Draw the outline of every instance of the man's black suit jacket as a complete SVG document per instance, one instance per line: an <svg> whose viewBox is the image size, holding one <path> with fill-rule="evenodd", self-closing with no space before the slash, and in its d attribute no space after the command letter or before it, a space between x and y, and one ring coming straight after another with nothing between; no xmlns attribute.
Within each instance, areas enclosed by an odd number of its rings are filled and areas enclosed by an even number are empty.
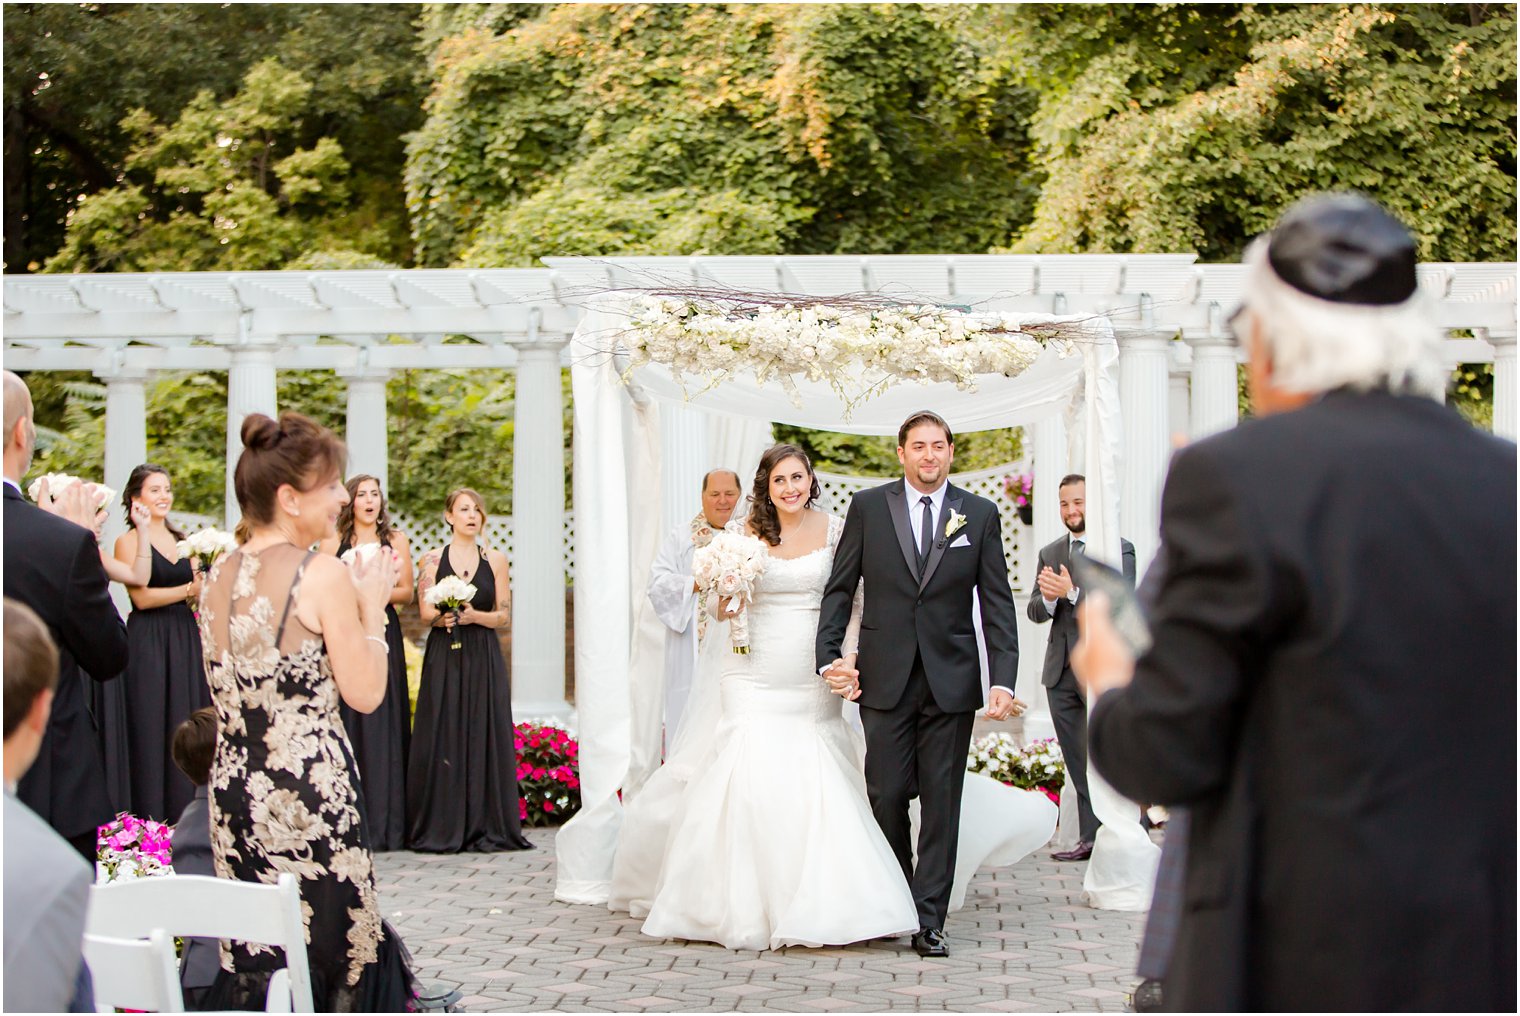
<svg viewBox="0 0 1520 1016"><path fill-rule="evenodd" d="M1063 597L1057 600L1054 614L1046 610L1041 592L1035 583L1027 607L1027 616L1036 623L1051 622L1042 674L1042 685L1047 688L1056 686L1068 665L1070 649L1076 644L1078 634L1076 620L1077 605L1072 604L1069 598ZM1040 550L1035 568L1036 575L1047 566L1057 573L1064 567L1070 569L1070 535L1064 535ZM1121 538L1122 572L1133 586L1136 579L1136 563L1135 548L1129 540ZM1082 591L1078 591L1078 605L1082 599Z"/></svg>
<svg viewBox="0 0 1520 1016"><path fill-rule="evenodd" d="M1514 1010L1516 980L1516 445L1478 432L1441 404L1411 397L1337 392L1301 409L1245 423L1177 454L1164 489L1161 530L1168 561L1151 616L1155 645L1138 663L1132 685L1100 696L1090 714L1090 757L1116 789L1129 798L1192 807L1183 911L1166 987L1167 1005L1182 1010Z"/></svg>
<svg viewBox="0 0 1520 1016"><path fill-rule="evenodd" d="M972 607L972 591L977 589L992 684L1013 689L1018 665L1017 630L997 508L990 500L948 485L922 580L917 576L915 546L902 479L854 494L835 553L833 569L822 599L816 649L819 668L838 658L858 580L866 580L858 659L862 707L890 710L904 694L915 657L920 655L934 701L945 712L974 711L984 703ZM965 517L967 523L951 536L944 533L954 511Z"/></svg>
<svg viewBox="0 0 1520 1016"><path fill-rule="evenodd" d="M66 838L74 839L113 818L99 736L86 702L85 676L102 681L113 679L125 669L127 658L127 631L108 593L108 582L92 532L30 504L7 483L4 487L4 595L26 604L47 624L60 652L60 670L47 732L36 761L19 783L17 796Z"/></svg>

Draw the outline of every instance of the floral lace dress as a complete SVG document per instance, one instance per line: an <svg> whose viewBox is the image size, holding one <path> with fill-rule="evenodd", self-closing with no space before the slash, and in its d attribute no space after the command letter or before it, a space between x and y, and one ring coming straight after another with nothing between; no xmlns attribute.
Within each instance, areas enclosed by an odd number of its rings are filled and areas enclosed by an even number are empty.
<svg viewBox="0 0 1520 1016"><path fill-rule="evenodd" d="M219 722L210 798L212 843L217 877L273 883L283 871L299 876L314 997L317 1011L403 1011L415 997L408 958L398 936L380 918L370 851L353 779L356 764L338 712L339 697L321 636L304 628L296 614L301 578L311 553L285 543L251 554L236 550L212 567L203 595L199 620L207 674ZM262 1007L269 974L285 964L278 951L249 943L222 943L223 974L206 1001L214 1008Z"/></svg>

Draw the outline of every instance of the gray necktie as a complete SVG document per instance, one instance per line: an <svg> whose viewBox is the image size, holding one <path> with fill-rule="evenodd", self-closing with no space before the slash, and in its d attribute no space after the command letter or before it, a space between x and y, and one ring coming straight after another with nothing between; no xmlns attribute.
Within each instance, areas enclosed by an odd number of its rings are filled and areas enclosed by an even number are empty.
<svg viewBox="0 0 1520 1016"><path fill-rule="evenodd" d="M1071 544L1071 556L1075 557L1080 556L1085 557L1085 540L1073 540Z"/></svg>
<svg viewBox="0 0 1520 1016"><path fill-rule="evenodd" d="M919 569L921 575L929 554L933 540L933 508L932 499L928 496L923 496L920 501L923 511L921 534L918 559Z"/></svg>

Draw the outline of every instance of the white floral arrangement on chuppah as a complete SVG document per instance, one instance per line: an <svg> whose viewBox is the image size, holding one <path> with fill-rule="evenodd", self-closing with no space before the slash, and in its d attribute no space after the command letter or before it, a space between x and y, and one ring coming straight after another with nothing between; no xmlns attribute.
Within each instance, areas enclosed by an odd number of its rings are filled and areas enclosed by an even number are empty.
<svg viewBox="0 0 1520 1016"><path fill-rule="evenodd" d="M462 607L473 599L477 591L476 586L454 575L448 575L426 590L423 596L424 602L440 610L454 613L456 622L451 649L457 650L463 647L458 634L459 613Z"/></svg>
<svg viewBox="0 0 1520 1016"><path fill-rule="evenodd" d="M177 541L176 547L180 557L188 557L195 561L202 572L206 572L218 557L236 550L237 542L233 534L213 527L209 527L199 531L184 539Z"/></svg>
<svg viewBox="0 0 1520 1016"><path fill-rule="evenodd" d="M789 294L745 294L695 290L687 293L646 293L631 299L629 324L619 335L632 360L628 372L648 361L666 365L678 381L693 374L714 387L739 370L752 370L760 384L774 376L796 403L796 378L827 382L850 404L902 381L949 382L966 391L977 391L977 374L1019 375L1051 346L1063 357L1073 354L1079 328L1030 315L919 304L899 304L871 295L833 298L832 302Z"/></svg>
<svg viewBox="0 0 1520 1016"><path fill-rule="evenodd" d="M766 570L768 557L764 544L756 537L734 532L717 532L708 544L695 550L693 560L693 578L706 594L729 598L730 632L733 652L746 655L750 650L746 607L753 599L756 581Z"/></svg>
<svg viewBox="0 0 1520 1016"><path fill-rule="evenodd" d="M88 492L92 492L96 500L96 511L103 510L115 499L117 492L104 484L85 480L71 474L61 473L47 473L32 482L28 487L27 492L33 502L40 504L45 482L48 496L55 500L67 490L76 484L83 484Z"/></svg>

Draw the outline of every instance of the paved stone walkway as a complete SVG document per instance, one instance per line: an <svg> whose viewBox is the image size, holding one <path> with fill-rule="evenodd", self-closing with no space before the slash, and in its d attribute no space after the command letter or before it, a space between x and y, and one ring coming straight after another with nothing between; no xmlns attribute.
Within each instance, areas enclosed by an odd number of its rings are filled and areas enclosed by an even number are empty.
<svg viewBox="0 0 1520 1016"><path fill-rule="evenodd" d="M967 893L966 907L949 918L950 959L925 962L912 952L906 939L830 949L791 948L777 952L730 951L712 945L656 940L640 935L637 922L599 907L566 905L553 900L555 830L528 831L538 849L504 854L435 856L401 852L378 855L381 907L410 947L421 979L459 987L467 1011L576 1011L580 1012L761 1011L817 1012L882 1011L1122 1011L1125 993L1137 982L1133 970L1144 915L1094 911L1080 901L1083 864L1056 864L1044 849L1014 868L981 871Z"/></svg>

